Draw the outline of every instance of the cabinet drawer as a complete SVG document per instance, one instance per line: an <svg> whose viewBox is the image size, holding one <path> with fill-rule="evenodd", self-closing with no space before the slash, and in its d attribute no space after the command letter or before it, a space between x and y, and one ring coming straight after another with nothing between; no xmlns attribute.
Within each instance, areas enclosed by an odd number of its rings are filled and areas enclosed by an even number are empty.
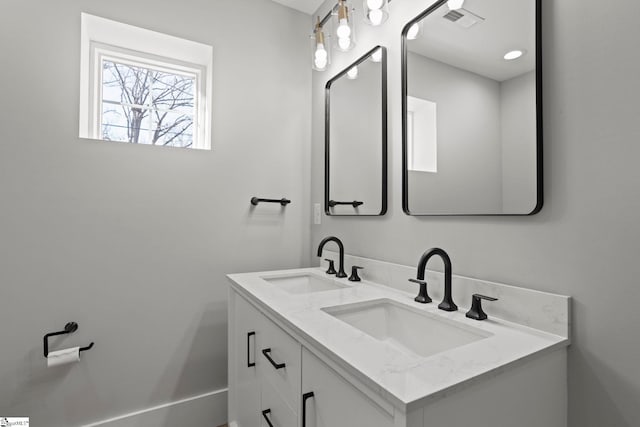
<svg viewBox="0 0 640 427"><path fill-rule="evenodd" d="M297 415L282 398L269 382L263 382L261 389L261 414L260 412L261 427L270 427L269 421L273 427L297 427Z"/></svg>
<svg viewBox="0 0 640 427"><path fill-rule="evenodd" d="M300 393L301 377L301 345L274 323L265 318L265 322L262 326L262 335L257 352L257 364L262 377L280 394L295 413L297 413Z"/></svg>

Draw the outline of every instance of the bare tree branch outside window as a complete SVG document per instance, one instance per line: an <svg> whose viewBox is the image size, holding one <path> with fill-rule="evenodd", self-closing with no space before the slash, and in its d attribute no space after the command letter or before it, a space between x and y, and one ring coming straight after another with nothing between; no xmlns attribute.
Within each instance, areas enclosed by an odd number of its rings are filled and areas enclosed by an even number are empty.
<svg viewBox="0 0 640 427"><path fill-rule="evenodd" d="M179 147L192 147L194 135L193 134L195 110L195 77L176 74L104 60L103 64L102 97L102 139L107 140Z"/></svg>

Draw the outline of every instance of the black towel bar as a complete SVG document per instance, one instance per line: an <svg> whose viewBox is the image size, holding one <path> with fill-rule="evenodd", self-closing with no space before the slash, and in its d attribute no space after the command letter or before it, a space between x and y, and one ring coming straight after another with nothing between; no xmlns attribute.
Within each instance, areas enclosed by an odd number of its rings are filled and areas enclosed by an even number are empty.
<svg viewBox="0 0 640 427"><path fill-rule="evenodd" d="M291 201L291 200L285 198L279 199L268 199L264 198L252 197L251 202L251 204L255 206L259 204L260 202L271 203L278 203L282 205L280 206L285 206L292 202Z"/></svg>
<svg viewBox="0 0 640 427"><path fill-rule="evenodd" d="M331 200L329 202L329 206L332 207L334 207L340 205L350 205L354 207L355 208L364 204L365 203L361 201L343 202Z"/></svg>

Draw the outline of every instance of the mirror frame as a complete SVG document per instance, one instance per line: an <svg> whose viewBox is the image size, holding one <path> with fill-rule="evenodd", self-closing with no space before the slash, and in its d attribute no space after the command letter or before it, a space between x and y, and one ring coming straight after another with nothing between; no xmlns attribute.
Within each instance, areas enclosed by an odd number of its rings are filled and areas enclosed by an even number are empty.
<svg viewBox="0 0 640 427"><path fill-rule="evenodd" d="M387 154L388 138L388 125L387 114L388 110L387 91L387 50L385 46L377 45L330 79L325 86L325 164L324 197L324 209L327 216L361 217L374 216L381 216L385 215L387 211L388 183L388 158ZM381 70L382 109L381 113L382 137L382 169L381 192L381 209L379 213L365 214L339 214L331 213L329 205L330 194L330 89L333 83L342 77L346 75L351 68L364 62L371 57L374 52L379 49L382 51Z"/></svg>
<svg viewBox="0 0 640 427"><path fill-rule="evenodd" d="M409 177L407 153L407 106L408 86L407 65L408 49L406 36L411 26L420 21L441 7L446 5L448 0L439 0L407 23L403 28L401 34L401 86L402 108L402 205L404 213L411 216L528 216L536 214L542 209L544 192L543 184L543 112L542 105L543 101L542 82L542 42L541 19L541 0L535 0L535 32L536 90L536 185L537 189L536 194L537 199L535 207L531 212L522 214L499 213L491 214L476 214L454 213L442 214L412 213L409 208L409 196L408 181Z"/></svg>

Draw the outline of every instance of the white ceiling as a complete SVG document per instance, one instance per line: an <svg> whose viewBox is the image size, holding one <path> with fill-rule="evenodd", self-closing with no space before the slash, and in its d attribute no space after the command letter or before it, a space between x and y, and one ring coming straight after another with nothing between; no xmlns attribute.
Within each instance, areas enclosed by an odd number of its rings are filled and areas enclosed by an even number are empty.
<svg viewBox="0 0 640 427"><path fill-rule="evenodd" d="M462 28L457 24L442 17L450 10L446 5L426 17L423 21L423 33L418 39L409 42L409 50L419 54L459 68L473 72L498 81L504 81L535 69L535 0L466 0L463 7L476 15L483 17L484 21L468 29ZM516 49L524 49L528 52L518 60L506 61L502 58L506 52Z"/></svg>
<svg viewBox="0 0 640 427"><path fill-rule="evenodd" d="M307 14L311 14L315 12L325 0L272 0L272 1L294 9L298 10Z"/></svg>

